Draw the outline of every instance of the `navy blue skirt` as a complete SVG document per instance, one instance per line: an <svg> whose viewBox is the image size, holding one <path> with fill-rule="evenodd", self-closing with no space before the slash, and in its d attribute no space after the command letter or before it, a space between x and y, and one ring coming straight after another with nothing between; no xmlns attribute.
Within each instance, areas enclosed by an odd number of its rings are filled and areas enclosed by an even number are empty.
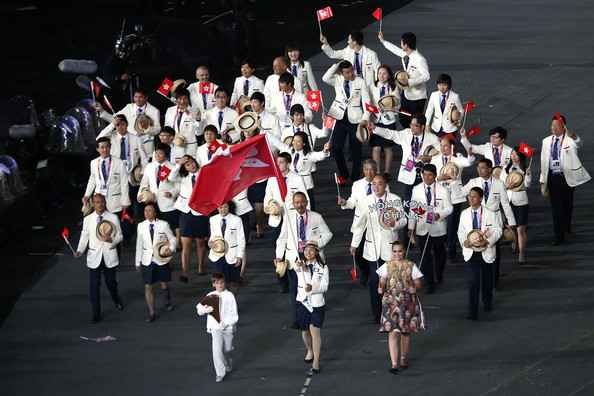
<svg viewBox="0 0 594 396"><path fill-rule="evenodd" d="M180 231L180 236L184 237L193 238L204 238L208 236L209 230L209 224L207 216L197 216L192 214L191 212L185 213L181 212Z"/></svg>
<svg viewBox="0 0 594 396"><path fill-rule="evenodd" d="M301 330L308 330L310 325L321 329L324 321L325 311L325 306L317 307L313 307L313 312L309 312L309 310L299 301L295 301L296 308L298 321Z"/></svg>
<svg viewBox="0 0 594 396"><path fill-rule="evenodd" d="M142 265L141 272L142 276L143 284L153 284L157 282L170 282L172 279L170 264L158 265L154 263L148 266Z"/></svg>
<svg viewBox="0 0 594 396"><path fill-rule="evenodd" d="M373 134L370 136L369 145L371 147L391 147L396 146L396 143L393 141L377 135ZM378 122L377 126L385 128L392 130L396 130L396 123L393 123L389 125L384 125Z"/></svg>
<svg viewBox="0 0 594 396"><path fill-rule="evenodd" d="M519 206L515 206L514 204L510 202L510 205L516 221L516 225L518 226L527 225L528 216L529 210L529 204Z"/></svg>
<svg viewBox="0 0 594 396"><path fill-rule="evenodd" d="M180 212L176 209L168 212L161 212L161 215L164 221L165 219L170 226L171 230L175 232L176 229L179 228L179 216Z"/></svg>
<svg viewBox="0 0 594 396"><path fill-rule="evenodd" d="M252 185L248 188L247 194L249 202L253 204L256 203L263 203L265 195L266 184L267 183L264 182L260 183L256 183Z"/></svg>

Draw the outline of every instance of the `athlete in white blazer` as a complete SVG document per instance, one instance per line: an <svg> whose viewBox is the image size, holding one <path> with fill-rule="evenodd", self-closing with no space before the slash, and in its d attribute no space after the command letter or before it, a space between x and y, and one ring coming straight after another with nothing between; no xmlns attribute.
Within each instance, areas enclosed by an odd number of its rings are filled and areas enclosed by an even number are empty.
<svg viewBox="0 0 594 396"><path fill-rule="evenodd" d="M141 139L138 135L132 134L127 131L128 122L124 116L119 115L114 118L110 124L99 133L97 139L104 137L110 138L111 148L110 153L114 156L120 158L125 163L128 174L135 165L140 164L144 170L148 162L148 157ZM122 157L122 139L124 139L124 144L125 151Z"/></svg>
<svg viewBox="0 0 594 396"><path fill-rule="evenodd" d="M233 90L231 96L230 106L234 108L238 100L241 95L245 95L251 98L251 95L255 92L260 92L264 93L264 81L254 75L255 69L255 65L251 64L251 61L246 61L241 67L242 76L235 79Z"/></svg>
<svg viewBox="0 0 594 396"><path fill-rule="evenodd" d="M382 310L381 303L382 296L378 294L379 278L375 270L392 257L391 244L398 239L398 230L404 227L407 223L400 197L387 191L388 183L383 175L379 174L373 178L373 193L364 197L362 201L358 203L360 216L354 230L350 246L350 252L353 257L364 236L363 258L369 261L369 289L372 315L378 324ZM393 208L400 213L397 219L393 217L384 219L383 223L387 228L382 227L379 222L381 213L386 208Z"/></svg>
<svg viewBox="0 0 594 396"><path fill-rule="evenodd" d="M350 93L347 97L345 90L345 78L342 74L338 74L339 70L338 64L333 64L327 71L322 78L324 82L335 88L335 98L330 108L328 115L337 120L343 120L346 110L348 114L348 121L352 124L358 124L364 120L369 120L370 115L365 108L364 103L370 103L370 97L366 82L362 78L355 76L351 84Z"/></svg>
<svg viewBox="0 0 594 396"><path fill-rule="evenodd" d="M491 310L493 296L492 291L494 283L493 276L493 264L496 259L496 245L502 233L500 216L481 204L482 200L482 188L474 188L469 192L468 201L471 206L462 212L457 235L462 249L467 271L468 283L468 299L466 319L478 320L479 293L482 288L482 299L485 311ZM473 229L480 230L483 235L483 239L475 242L475 244L487 247L481 252L475 252L471 249L467 236Z"/></svg>
<svg viewBox="0 0 594 396"><path fill-rule="evenodd" d="M552 136L548 136L542 139L540 184L549 190L553 219L554 238L553 245L563 243L566 233L572 233L571 224L573 209L573 199L575 187L585 183L591 179L578 157L578 149L584 144L583 140L572 131L566 129L566 122L564 117L560 115L563 125L554 116L551 125Z"/></svg>
<svg viewBox="0 0 594 396"><path fill-rule="evenodd" d="M394 125L397 119L396 113L393 111L385 111L378 107L378 103L381 97L385 95L393 95L399 99L400 95L397 88L393 89L391 88L389 83L383 84L378 81L377 83L373 83L368 86L369 93L371 102L369 104L378 108L379 113L374 115L374 123L380 123L385 126ZM400 104L394 109L397 110L400 108Z"/></svg>
<svg viewBox="0 0 594 396"><path fill-rule="evenodd" d="M99 193L105 197L107 210L113 213L118 213L130 206L128 175L126 166L122 160L109 154L111 145L109 138L99 138L97 142L97 151L101 155L90 162L90 173L84 196L82 200L85 204L94 193Z"/></svg>
<svg viewBox="0 0 594 396"><path fill-rule="evenodd" d="M215 106L214 93L218 87L218 85L210 82L210 76L209 69L204 66L199 66L196 71L196 78L198 81L189 85L187 89L190 93L191 106L200 110L202 113ZM200 83L208 84L210 93L200 93Z"/></svg>
<svg viewBox="0 0 594 396"><path fill-rule="evenodd" d="M435 133L455 133L458 128L458 124L452 124L448 118L449 110L455 105L458 111L463 115L464 111L458 94L450 90L446 91L448 92L435 91L430 96L425 114L427 121L426 131L432 130ZM441 102L443 98L445 101L443 112L441 108Z"/></svg>
<svg viewBox="0 0 594 396"><path fill-rule="evenodd" d="M359 77L363 78L368 86L376 80L376 73L381 64L375 51L368 48L363 45L364 41L363 33L359 31L353 31L349 33L347 42L348 46L341 50L334 51L328 43L327 39L322 34L319 39L323 44L321 48L328 57L335 59L347 60L353 64L355 73Z"/></svg>
<svg viewBox="0 0 594 396"><path fill-rule="evenodd" d="M466 132L464 128L460 129L461 138L461 142L466 149L471 148L472 150L472 154L479 154L490 160L494 166L506 166L510 161L510 157L512 149L513 148L503 143L507 137L507 130L501 127L495 127L489 131L489 136L490 142L480 145L475 145L471 144L466 136Z"/></svg>
<svg viewBox="0 0 594 396"><path fill-rule="evenodd" d="M152 162L147 165L139 190L139 196L143 188L148 187L156 196L156 202L161 213L175 211L175 204L180 191L178 174L175 171L175 165L168 161L167 162L165 157L161 162L158 156L157 160ZM167 168L171 171L163 181L157 182L158 177L157 172L159 166L163 168Z"/></svg>
<svg viewBox="0 0 594 396"><path fill-rule="evenodd" d="M302 105L305 111L305 123L307 124L311 123L313 116L312 111L307 106L307 101L306 96L302 93L297 91L294 86L295 83L294 78L290 73L287 72L282 74L279 80L280 91L275 93L269 98L266 99L271 103L265 109L277 117L281 128L290 126L292 122L290 114L292 106L298 104Z"/></svg>
<svg viewBox="0 0 594 396"><path fill-rule="evenodd" d="M302 65L298 62L294 63L291 59L291 63L289 67L290 72L302 82L301 92L305 93L309 90L313 91L317 91L318 87L315 78L310 62L304 60Z"/></svg>
<svg viewBox="0 0 594 396"><path fill-rule="evenodd" d="M135 259L136 265L138 268L140 265L149 266L152 262L160 266L167 264L166 262L161 262L156 259L153 254L154 248L158 243L165 242L169 242L171 251L175 253L176 247L176 238L170 228L168 223L164 220L154 219L154 221L145 220L139 223L137 229L137 239ZM154 227L154 235L151 242L150 227L152 223Z"/></svg>
<svg viewBox="0 0 594 396"><path fill-rule="evenodd" d="M280 75L286 72L290 72L289 67L289 63L286 58L281 56L274 59L272 67L273 69L273 74L267 77L264 88L264 93L266 100L266 110L270 111L271 100L274 94L280 91L279 82ZM294 77L294 88L300 93L303 86L302 81L298 77Z"/></svg>
<svg viewBox="0 0 594 396"><path fill-rule="evenodd" d="M446 235L448 218L453 211L449 190L436 182L437 174L435 165L427 164L422 168L423 182L413 188L411 199L411 207L414 201L424 212L418 210L416 218L408 218L408 230L409 236L414 231L418 237L421 254L423 258L420 264L420 268L424 276L425 292L430 294L435 291L435 278L440 283L443 279L446 262L446 248L447 239Z"/></svg>
<svg viewBox="0 0 594 396"><path fill-rule="evenodd" d="M226 106L226 99L218 98L220 99L214 99L217 101L217 105L204 113L201 118L200 125L201 134L208 125L214 125L220 134L227 129L234 126L234 122L240 114L236 110ZM221 88L217 94L217 95L226 97L226 93L221 92Z"/></svg>
<svg viewBox="0 0 594 396"><path fill-rule="evenodd" d="M197 143L197 136L202 135L202 130L196 117L199 116L199 110L189 107L189 95L185 94L177 97L178 105L176 106L169 107L165 115L165 125L173 128L175 132L183 135L185 142L185 151L190 155L195 156L198 144ZM183 91L187 92L187 90L181 90Z"/></svg>
<svg viewBox="0 0 594 396"><path fill-rule="evenodd" d="M127 128L129 133L139 136L144 146L145 151L149 157L152 153L154 148L154 137L159 134L161 127L160 122L161 122L159 109L152 105L148 101L148 94L141 88L136 88L134 92L134 102L127 105L115 114L120 114L126 117L128 124ZM100 112L100 117L111 123L115 115L105 111L99 103L95 101L95 106ZM145 132L139 135L135 128L136 119L141 116L148 116L154 124L151 126L148 121L141 120L138 125Z"/></svg>
<svg viewBox="0 0 594 396"><path fill-rule="evenodd" d="M321 129L312 124L308 124L302 123L298 125L294 122L288 127L283 128L281 133L280 140L284 142L287 137L293 137L295 133L300 131L304 132L308 135L309 141L310 146L313 148L318 140L328 137L330 133L330 129L326 128Z"/></svg>
<svg viewBox="0 0 594 396"><path fill-rule="evenodd" d="M227 214L225 217L227 223L225 233L226 234L222 235L221 226L221 222L223 218L220 214L218 214L211 217L209 221L210 225L210 234L209 243L212 242L214 236L222 236L227 241L229 248L224 258L229 265L236 265L238 261L242 261L246 242L242 222L240 217L232 214ZM213 263L219 259L211 250L208 257Z"/></svg>
<svg viewBox="0 0 594 396"><path fill-rule="evenodd" d="M79 243L76 251L73 256L78 259L84 252L88 246L89 249L86 262L87 266L90 270L90 292L93 316L91 322L96 323L101 320L100 293L101 273L104 272L106 285L115 304L118 310L123 310L123 304L118 294L116 276L116 267L119 263L117 244L121 242L123 237L118 216L105 210L106 205L105 198L99 194L94 194L92 200L94 212L84 218ZM116 230L114 236L106 235L106 241L98 239L96 230L98 223L103 220L109 221L114 225Z"/></svg>

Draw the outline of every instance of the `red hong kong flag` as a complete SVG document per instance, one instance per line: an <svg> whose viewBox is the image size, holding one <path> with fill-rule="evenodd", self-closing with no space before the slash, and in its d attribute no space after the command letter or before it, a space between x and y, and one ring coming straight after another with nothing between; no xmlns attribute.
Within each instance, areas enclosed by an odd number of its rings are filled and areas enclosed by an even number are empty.
<svg viewBox="0 0 594 396"><path fill-rule="evenodd" d="M404 110L399 110L398 112L405 115L409 116L413 116L412 115L411 113Z"/></svg>
<svg viewBox="0 0 594 396"><path fill-rule="evenodd" d="M522 143L520 144L519 151L527 156L532 158L533 152L533 148L529 146L522 142Z"/></svg>
<svg viewBox="0 0 594 396"><path fill-rule="evenodd" d="M365 103L365 107L367 111L373 113L378 114L379 112L378 108L369 104Z"/></svg>
<svg viewBox="0 0 594 396"><path fill-rule="evenodd" d="M347 180L341 177L339 177L337 173L334 173L335 177L335 183L341 185L346 183L347 181Z"/></svg>
<svg viewBox="0 0 594 396"><path fill-rule="evenodd" d="M210 94L214 92L214 84L212 83L199 83L199 93L202 94Z"/></svg>
<svg viewBox="0 0 594 396"><path fill-rule="evenodd" d="M165 78L157 91L159 93L165 96L167 96L172 88L173 82L167 78Z"/></svg>
<svg viewBox="0 0 594 396"><path fill-rule="evenodd" d="M159 172L158 176L160 180L160 181L164 181L168 176L171 173L171 169L166 166L163 166L161 170Z"/></svg>
<svg viewBox="0 0 594 396"><path fill-rule="evenodd" d="M217 140L214 140L212 144L209 146L208 147L209 152L213 155L214 155L219 148L223 148L221 149L224 150L228 147L224 144L220 144Z"/></svg>
<svg viewBox="0 0 594 396"><path fill-rule="evenodd" d="M63 238L65 239L66 243L68 243L67 241L69 236L69 232L67 228L65 227L62 233Z"/></svg>
<svg viewBox="0 0 594 396"><path fill-rule="evenodd" d="M317 112L319 111L320 103L319 101L307 101L307 102L306 106L311 109Z"/></svg>
<svg viewBox="0 0 594 396"><path fill-rule="evenodd" d="M321 21L329 18L333 16L332 11L330 6L326 7L317 11L318 20Z"/></svg>
<svg viewBox="0 0 594 396"><path fill-rule="evenodd" d="M329 129L333 130L335 126L336 121L334 118L327 116L324 122L323 126Z"/></svg>
<svg viewBox="0 0 594 396"><path fill-rule="evenodd" d="M281 197L286 197L287 193L286 184L267 142L265 134L260 134L241 143L233 146L222 152L201 168L196 183L189 201L189 206L194 210L207 216L224 203L230 200L251 185L268 177L276 177L279 187Z"/></svg>
<svg viewBox="0 0 594 396"><path fill-rule="evenodd" d="M378 20L378 21L382 19L382 9L378 7L372 14L373 17Z"/></svg>
<svg viewBox="0 0 594 396"><path fill-rule="evenodd" d="M100 93L100 89L101 89L99 85L95 81L91 81L91 86L94 93L94 97L98 97Z"/></svg>
<svg viewBox="0 0 594 396"><path fill-rule="evenodd" d="M350 270L351 276L352 276L354 281L357 281L356 272L355 268L354 268Z"/></svg>
<svg viewBox="0 0 594 396"><path fill-rule="evenodd" d="M321 100L321 95L320 91L307 91L306 95L308 101L316 102L320 102Z"/></svg>
<svg viewBox="0 0 594 396"><path fill-rule="evenodd" d="M465 113L469 113L474 107L474 102L470 101L472 102L469 102L469 103L465 105L464 109Z"/></svg>
<svg viewBox="0 0 594 396"><path fill-rule="evenodd" d="M481 132L476 124L471 130L466 133L466 136L467 138L477 134Z"/></svg>
<svg viewBox="0 0 594 396"><path fill-rule="evenodd" d="M122 215L122 220L126 220L127 221L131 224L134 224L134 220L133 219L130 215L126 210L123 210Z"/></svg>
<svg viewBox="0 0 594 396"><path fill-rule="evenodd" d="M450 133L450 134L445 135L440 138L442 140L446 138L452 138L455 143L456 139L453 134Z"/></svg>

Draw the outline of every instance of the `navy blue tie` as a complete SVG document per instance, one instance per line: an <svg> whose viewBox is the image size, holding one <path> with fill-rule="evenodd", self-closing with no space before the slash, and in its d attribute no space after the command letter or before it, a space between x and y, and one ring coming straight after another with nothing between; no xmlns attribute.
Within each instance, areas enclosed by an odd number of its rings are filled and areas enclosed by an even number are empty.
<svg viewBox="0 0 594 396"><path fill-rule="evenodd" d="M426 195L427 205L431 205L431 187L430 187L428 188L427 189Z"/></svg>
<svg viewBox="0 0 594 396"><path fill-rule="evenodd" d="M370 183L368 183L366 194L366 195L370 195L372 192L372 184Z"/></svg>
<svg viewBox="0 0 594 396"><path fill-rule="evenodd" d="M418 156L419 147L419 143L417 137L413 137L413 146L412 148L413 154L415 157Z"/></svg>
<svg viewBox="0 0 594 396"><path fill-rule="evenodd" d="M151 223L149 226L149 228L151 239L151 243L154 239L154 224Z"/></svg>
<svg viewBox="0 0 594 396"><path fill-rule="evenodd" d="M156 179L157 187L159 187L161 181L160 176L160 172L162 168L162 167L160 164L157 168L157 177Z"/></svg>
<svg viewBox="0 0 594 396"><path fill-rule="evenodd" d="M249 82L250 84L249 80L246 79L244 85L243 89L244 93L245 96L246 94L246 97L249 93Z"/></svg>
<svg viewBox="0 0 594 396"><path fill-rule="evenodd" d="M107 173L106 164L106 160L103 160L102 163L101 167L104 181L107 183Z"/></svg>
<svg viewBox="0 0 594 396"><path fill-rule="evenodd" d="M473 214L473 229L480 229L478 222L478 212L475 211Z"/></svg>
<svg viewBox="0 0 594 396"><path fill-rule="evenodd" d="M441 99L440 106L442 112L442 114L445 108L446 99L446 95L444 94L443 94Z"/></svg>
<svg viewBox="0 0 594 396"><path fill-rule="evenodd" d="M485 181L484 184L483 188L484 192L484 198L485 204L488 200L489 196L489 185L487 181Z"/></svg>
<svg viewBox="0 0 594 396"><path fill-rule="evenodd" d="M383 97L385 94L385 90L386 92L385 86L382 86L380 90L380 97Z"/></svg>
<svg viewBox="0 0 594 396"><path fill-rule="evenodd" d="M305 241L306 236L305 231L305 225L303 216L304 215L300 216L299 228L300 232L299 233L300 239L301 241Z"/></svg>
<svg viewBox="0 0 594 396"><path fill-rule="evenodd" d="M361 74L361 69L359 59L359 53L355 52L355 60L354 58L355 66L355 74L358 76L362 75Z"/></svg>
<svg viewBox="0 0 594 396"><path fill-rule="evenodd" d="M218 118L218 123L220 128L222 128L223 118L223 111L219 111Z"/></svg>
<svg viewBox="0 0 594 396"><path fill-rule="evenodd" d="M192 180L191 178L192 182L192 187L194 187L196 180L196 175L192 175Z"/></svg>
<svg viewBox="0 0 594 396"><path fill-rule="evenodd" d="M501 162L499 149L495 148L494 149L494 162L496 166L501 164L499 163Z"/></svg>
<svg viewBox="0 0 594 396"><path fill-rule="evenodd" d="M408 55L407 54L404 58L405 66L405 70L408 66L409 62L410 59Z"/></svg>
<svg viewBox="0 0 594 396"><path fill-rule="evenodd" d="M178 108L178 113L176 123L177 121L177 131L179 131L180 130L181 120L183 113L183 111L179 111L179 109Z"/></svg>
<svg viewBox="0 0 594 396"><path fill-rule="evenodd" d="M344 85L345 92L347 100L349 97L350 99L350 85L348 80L345 80Z"/></svg>
<svg viewBox="0 0 594 396"><path fill-rule="evenodd" d="M297 76L297 67L298 66L294 65L292 67L291 73L293 76Z"/></svg>
<svg viewBox="0 0 594 396"><path fill-rule="evenodd" d="M222 236L224 237L226 229L226 219L224 218L222 218L221 223L221 228Z"/></svg>
<svg viewBox="0 0 594 396"><path fill-rule="evenodd" d="M554 160L558 160L558 154L559 138L555 138L555 141L553 146L552 159Z"/></svg>
<svg viewBox="0 0 594 396"><path fill-rule="evenodd" d="M125 141L125 137L121 137L120 146L121 154L120 152L120 157L124 162L127 158L126 147Z"/></svg>

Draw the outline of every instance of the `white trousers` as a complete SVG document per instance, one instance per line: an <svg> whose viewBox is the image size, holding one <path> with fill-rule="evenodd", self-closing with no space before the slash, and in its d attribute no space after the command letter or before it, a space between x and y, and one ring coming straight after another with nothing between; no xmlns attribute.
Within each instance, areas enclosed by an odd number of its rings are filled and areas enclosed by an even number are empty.
<svg viewBox="0 0 594 396"><path fill-rule="evenodd" d="M233 333L233 329L229 329L225 330L211 330L212 340L212 350L214 367L215 367L216 376L224 377L226 373L226 366L232 366L232 360L230 354L232 349Z"/></svg>

